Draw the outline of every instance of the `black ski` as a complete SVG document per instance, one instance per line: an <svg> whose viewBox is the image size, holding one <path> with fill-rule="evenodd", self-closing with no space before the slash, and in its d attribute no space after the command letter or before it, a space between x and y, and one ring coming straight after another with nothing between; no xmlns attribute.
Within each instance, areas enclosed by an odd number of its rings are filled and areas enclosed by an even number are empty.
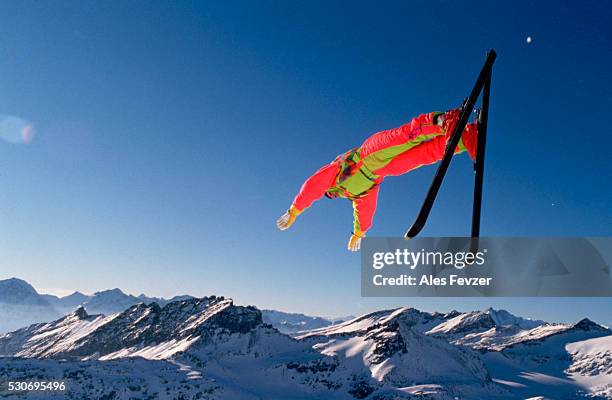
<svg viewBox="0 0 612 400"><path fill-rule="evenodd" d="M481 114L481 125L484 120L484 131L486 136L486 119L488 116L488 104L492 67L497 55L495 51L491 49L487 54L485 62L479 74L475 84L469 96L463 105L459 120L447 144L445 153L435 174L431 185L420 210L415 220L412 225L405 234L405 238L408 239L415 237L423 228L429 215L455 150L479 96L486 86L486 111L485 108L484 99L485 95L483 95L483 111ZM476 164L476 181L474 197L474 208L473 212L476 213L476 208L478 205L477 215L473 215L472 237L474 234L474 227L479 235L480 219L480 210L482 190L482 181L484 169L484 145L479 142L477 159ZM479 134L479 139L484 137Z"/></svg>
<svg viewBox="0 0 612 400"><path fill-rule="evenodd" d="M488 121L489 101L492 70L487 79L483 88L482 103L482 108L479 113L478 118L478 144L475 165L474 163L475 175L473 205L471 237L476 238L480 236L480 223L481 215L482 193L484 173L484 169L486 142L486 137Z"/></svg>

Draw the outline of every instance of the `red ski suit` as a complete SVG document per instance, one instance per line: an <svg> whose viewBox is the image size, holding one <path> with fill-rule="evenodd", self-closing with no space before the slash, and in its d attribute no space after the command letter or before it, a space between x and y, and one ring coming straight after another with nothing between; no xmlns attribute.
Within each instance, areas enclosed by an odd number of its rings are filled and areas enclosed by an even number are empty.
<svg viewBox="0 0 612 400"><path fill-rule="evenodd" d="M306 209L315 201L325 195L331 198L344 197L352 200L354 209L354 232L365 233L371 226L376 207L380 183L388 176L399 176L421 166L435 163L442 158L450 132L446 132L443 127L434 124L434 118L441 113L433 112L413 118L411 122L394 129L381 131L369 137L359 148L351 150L339 156L333 161L319 170L304 182L292 205L299 211ZM476 124L469 124L463 133L455 154L467 150L473 160L476 152L477 138Z"/></svg>

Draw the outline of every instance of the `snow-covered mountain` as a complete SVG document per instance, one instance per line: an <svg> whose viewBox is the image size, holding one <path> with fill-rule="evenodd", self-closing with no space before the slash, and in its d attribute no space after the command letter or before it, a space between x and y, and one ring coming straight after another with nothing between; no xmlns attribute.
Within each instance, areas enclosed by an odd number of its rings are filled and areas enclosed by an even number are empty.
<svg viewBox="0 0 612 400"><path fill-rule="evenodd" d="M44 298L40 296L32 286L23 280L14 278L4 280L0 280L0 301L9 304L31 305L40 306L47 306L49 305Z"/></svg>
<svg viewBox="0 0 612 400"><path fill-rule="evenodd" d="M46 322L54 320L82 306L91 314L104 314L108 315L120 312L133 305L140 303L150 304L154 302L162 306L172 301L187 299L192 297L187 295L176 296L171 299L166 299L146 296L142 294L137 297L123 292L118 288L96 292L92 295L86 295L77 291L67 296L62 297L46 294L39 294L28 282L15 278L0 280L0 333L8 332L38 322Z"/></svg>
<svg viewBox="0 0 612 400"><path fill-rule="evenodd" d="M608 329L593 322L587 319L583 319L575 324L549 324L547 323L532 329L522 329L513 325L495 326L490 329L479 332L469 333L462 337L451 339L452 343L467 346L476 349L496 351L502 351L518 344L528 344L533 345L555 335L568 334L574 332L585 332L587 336L592 337L599 334L606 335L611 333Z"/></svg>
<svg viewBox="0 0 612 400"><path fill-rule="evenodd" d="M496 381L512 390L516 395L529 397L534 393L547 394L549 398L579 398L580 394L595 396L601 396L607 391L608 398L612 398L609 389L612 384L612 375L608 369L593 367L592 362L599 357L586 350L590 347L583 344L595 338L611 338L610 330L587 319L584 319L574 324L548 324L507 337L507 343L500 345L499 343L487 349L481 348L487 368ZM611 345L611 342L605 341L603 345ZM612 347L607 349L612 353Z"/></svg>
<svg viewBox="0 0 612 400"><path fill-rule="evenodd" d="M77 291L67 296L62 297L46 294L39 294L28 282L15 278L0 280L0 333L4 333L39 322L48 322L72 312L80 306L84 307L89 314L103 314L108 315L120 312L136 304L141 303L149 304L156 303L162 307L170 302L189 299L193 297L188 295L175 296L169 299L157 297L150 297L143 294L136 296L125 293L118 288L100 291L90 296ZM332 325L344 321L349 318L326 318L295 313L289 313L272 310L262 310L263 321L272 325L283 333L291 334Z"/></svg>
<svg viewBox="0 0 612 400"><path fill-rule="evenodd" d="M115 288L91 296L75 293L66 302L78 308L51 322L39 322L0 336L0 381L18 378L56 379L70 377L73 388L55 398L113 398L254 399L358 399L379 400L402 399L525 399L529 398L574 399L589 397L612 399L612 331L586 318L571 325L524 319L502 310L438 313L429 313L410 308L382 310L338 323L327 319L234 305L230 299L212 296L199 299L188 296L177 297L173 301L128 295ZM0 281L0 296L4 301L40 307L57 306L53 299L39 294L23 280ZM90 310L105 309L114 313L94 314Z"/></svg>
<svg viewBox="0 0 612 400"><path fill-rule="evenodd" d="M572 364L567 370L571 377L583 385L591 388L594 395L608 398L612 398L612 335L571 343L565 347L572 357Z"/></svg>
<svg viewBox="0 0 612 400"><path fill-rule="evenodd" d="M101 391L105 385L123 396L140 396L127 387L144 389L159 388L158 396L175 389L176 377L183 370L185 385L181 390L192 398L233 399L265 398L270 399L408 399L426 391L432 399L507 397L507 392L491 380L483 362L477 352L450 344L441 339L427 336L415 329L411 315L417 311L409 309L391 310L345 323L342 332L320 330L296 340L263 322L261 312L253 307L235 306L231 300L215 296L172 302L165 306L137 304L120 313L109 316L89 314L82 308L54 322L37 324L0 336L0 353L11 358L0 360L0 379L13 378L32 368L38 376L51 378L60 370L79 370L77 387L83 388L100 377L112 367L123 371L124 385L113 381L94 385ZM156 371L149 377L142 377L145 370ZM133 368L139 368L134 373L134 380L128 379ZM376 321L368 326L364 321Z"/></svg>
<svg viewBox="0 0 612 400"><path fill-rule="evenodd" d="M0 333L11 331L16 329L36 322L54 320L63 314L56 309L29 284L22 280L15 278L0 280Z"/></svg>
<svg viewBox="0 0 612 400"><path fill-rule="evenodd" d="M273 326L283 333L294 335L304 331L317 329L340 323L355 317L327 318L315 316L310 316L299 313L290 313L274 310L264 309L262 312L263 321Z"/></svg>
<svg viewBox="0 0 612 400"><path fill-rule="evenodd" d="M308 332L297 338L310 344L322 354L360 360L367 368L369 374L377 380L398 388L404 393L415 394L423 390L439 397L505 397L504 391L492 384L487 370L478 354L468 349L450 344L444 340L425 335L422 331L444 319L444 314L433 315L410 308L401 308L372 313L337 325Z"/></svg>
<svg viewBox="0 0 612 400"><path fill-rule="evenodd" d="M106 290L94 293L94 295L90 296L82 305L89 313L96 314L111 314L120 312L135 304L142 303L140 302L146 303L146 300L142 300L132 295L126 294L116 287L115 289Z"/></svg>
<svg viewBox="0 0 612 400"><path fill-rule="evenodd" d="M59 297L54 295L44 294L40 295L52 306L58 310L68 312L87 302L91 297L80 292L76 291L71 294L63 297Z"/></svg>
<svg viewBox="0 0 612 400"><path fill-rule="evenodd" d="M447 315L446 321L438 325L429 331L428 334L435 335L442 335L446 337L455 337L459 339L463 338L467 335L485 332L491 329L507 327L518 330L532 329L545 324L543 321L527 319L515 316L504 310L494 310L491 308L483 311L477 311L461 313L457 312L452 312Z"/></svg>
<svg viewBox="0 0 612 400"><path fill-rule="evenodd" d="M136 296L124 293L120 289L116 288L97 292L92 295L85 301L81 303L88 313L93 314L104 314L108 315L120 312L136 304L140 303L149 304L156 303L161 306L177 300L183 300L192 298L194 297L186 295L176 296L170 299L166 299L157 297L149 297L143 294Z"/></svg>
<svg viewBox="0 0 612 400"><path fill-rule="evenodd" d="M236 306L229 298L211 297L173 301L165 305L139 303L113 315L89 315L83 307L53 322L37 324L0 336L0 362L0 379L37 375L49 379L68 375L76 377L76 389L67 395L79 398L91 396L87 388L101 395L114 392L117 398L156 396L163 398L254 399L448 399L581 398L587 396L612 397L612 335L608 329L586 319L573 324L551 324L540 321L527 322L504 311L429 313L410 308L377 311L342 323L307 331L293 339L264 322L261 312L253 307ZM503 319L495 318L491 328L484 321L487 315L504 315ZM457 331L467 329L464 338Z"/></svg>
<svg viewBox="0 0 612 400"><path fill-rule="evenodd" d="M224 314L231 313L230 327L240 332L248 330L253 324L261 323L261 315L253 309L233 306L231 300L214 297L193 299L169 303L163 308L155 303L148 305L141 303L132 306L123 312L109 316L88 314L83 307L64 317L50 323L37 324L0 336L0 355L33 358L92 359L110 359L119 357L139 355L143 352L147 353L147 358L165 358L182 349L184 345L203 336L203 330L211 325L215 327L222 326L229 318Z"/></svg>
<svg viewBox="0 0 612 400"><path fill-rule="evenodd" d="M611 368L601 367L609 360L606 355L581 350L608 346L607 351L612 355L612 342L607 341L612 333L608 328L587 319L581 320L573 324L548 323L543 321L526 319L512 315L505 310L487 310L462 313L454 312L445 315L442 322L426 331L427 335L444 339L454 345L470 348L479 351L493 380L521 398L528 398L540 396L544 398L579 398L581 394L593 396L607 396L611 398L612 377ZM596 341L600 346L585 346L581 344L592 340Z"/></svg>

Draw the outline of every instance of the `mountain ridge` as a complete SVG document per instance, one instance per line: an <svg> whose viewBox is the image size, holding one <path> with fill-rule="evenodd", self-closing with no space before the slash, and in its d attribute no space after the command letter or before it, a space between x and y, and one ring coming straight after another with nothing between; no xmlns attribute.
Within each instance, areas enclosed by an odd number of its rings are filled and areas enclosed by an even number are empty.
<svg viewBox="0 0 612 400"><path fill-rule="evenodd" d="M170 299L146 296L142 294L137 297L133 295L124 293L121 289L117 288L98 291L91 295L87 295L77 291L62 297L49 294L41 294L30 284L24 280L17 278L11 278L0 281L0 333L7 332L38 322L49 322L71 312L81 305L91 314L111 314L120 312L133 305L143 302L147 304L155 302L163 306L172 301L193 297L186 295L175 296Z"/></svg>
<svg viewBox="0 0 612 400"><path fill-rule="evenodd" d="M40 322L0 335L0 380L33 375L57 379L58 374L68 373L78 377L78 387L100 387L101 394L117 393L117 398L148 397L147 387L173 393L172 397L228 400L266 398L272 399L389 400L421 398L435 400L471 399L558 398L581 398L592 395L612 399L612 369L607 368L612 356L612 331L585 317L569 325L522 318L503 310L426 312L408 306L376 311L334 324L323 318L238 305L228 298L213 295L201 298L187 296L164 304L139 302L111 315L89 313L85 304L78 306L68 314L49 322ZM99 292L98 299L118 299L118 307L127 295L118 289ZM309 323L326 325L307 330L285 331L289 323L301 328ZM123 383L104 381L108 374L125 376ZM185 382L179 385L169 382L182 376ZM139 301L147 296L131 296ZM82 393L75 398L92 397ZM18 288L24 283L12 281Z"/></svg>

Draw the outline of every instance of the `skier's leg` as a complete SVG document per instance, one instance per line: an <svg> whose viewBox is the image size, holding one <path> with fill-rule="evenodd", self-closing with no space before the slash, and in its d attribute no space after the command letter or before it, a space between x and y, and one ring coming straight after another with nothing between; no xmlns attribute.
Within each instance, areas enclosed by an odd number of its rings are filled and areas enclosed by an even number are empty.
<svg viewBox="0 0 612 400"><path fill-rule="evenodd" d="M447 136L438 136L411 149L395 157L391 162L381 169L374 171L377 175L384 176L398 176L424 165L428 165L433 164L441 160L444 155L446 148L447 140ZM455 150L456 155L468 149L471 159L475 158L477 142L477 131L476 124L472 123L467 125L463 133L461 141Z"/></svg>
<svg viewBox="0 0 612 400"><path fill-rule="evenodd" d="M476 158L477 146L478 138L477 123L469 123L466 127L462 135L461 141L464 147L468 151L470 158L474 161Z"/></svg>
<svg viewBox="0 0 612 400"><path fill-rule="evenodd" d="M384 167L373 172L380 176L398 176L406 173L421 166L432 164L440 160L443 156L446 144L446 138L443 136L438 136L396 156L393 160Z"/></svg>

